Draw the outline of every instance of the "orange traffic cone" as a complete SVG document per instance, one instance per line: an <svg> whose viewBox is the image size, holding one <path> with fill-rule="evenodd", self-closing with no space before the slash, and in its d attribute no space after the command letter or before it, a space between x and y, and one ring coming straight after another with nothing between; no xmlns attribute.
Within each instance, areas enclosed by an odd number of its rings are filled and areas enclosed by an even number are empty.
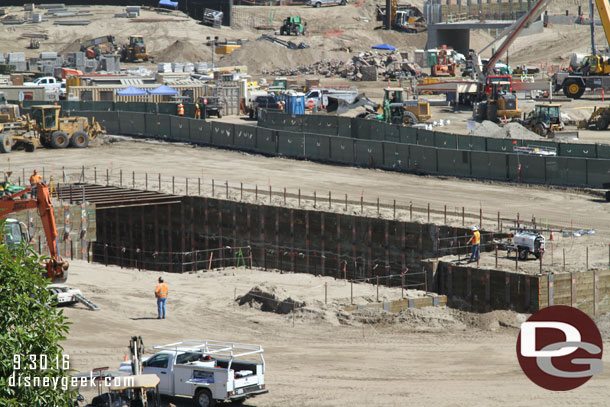
<svg viewBox="0 0 610 407"><path fill-rule="evenodd" d="M553 241L553 233L551 228L550 234L550 238L549 236L550 241Z"/></svg>
<svg viewBox="0 0 610 407"><path fill-rule="evenodd" d="M124 355L124 362L128 361L128 359L125 353Z"/></svg>

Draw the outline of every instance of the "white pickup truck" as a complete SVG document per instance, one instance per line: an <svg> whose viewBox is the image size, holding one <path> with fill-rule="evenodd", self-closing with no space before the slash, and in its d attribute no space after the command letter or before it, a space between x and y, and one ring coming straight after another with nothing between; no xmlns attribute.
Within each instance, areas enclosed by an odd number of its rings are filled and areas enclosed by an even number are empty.
<svg viewBox="0 0 610 407"><path fill-rule="evenodd" d="M265 364L262 347L257 345L209 340L187 340L176 343L153 347L158 353L142 360L142 374L156 374L160 379L159 390L162 395L192 397L197 407L214 407L217 402L230 401L237 403L243 402L248 398L268 392L264 383ZM124 361L118 370L132 372L131 361Z"/></svg>
<svg viewBox="0 0 610 407"><path fill-rule="evenodd" d="M33 81L24 83L24 86L40 86L44 87L47 91L51 91L57 93L61 91L62 82L51 76L41 77L37 78Z"/></svg>

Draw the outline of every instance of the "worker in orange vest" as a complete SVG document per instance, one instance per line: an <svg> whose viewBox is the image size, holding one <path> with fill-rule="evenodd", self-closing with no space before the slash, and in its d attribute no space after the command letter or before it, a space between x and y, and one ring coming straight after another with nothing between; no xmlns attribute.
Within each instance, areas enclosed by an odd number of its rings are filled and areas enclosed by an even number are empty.
<svg viewBox="0 0 610 407"><path fill-rule="evenodd" d="M164 282L163 278L159 277L158 281L159 283L155 289L155 296L157 299L158 315L158 319L165 319L166 311L166 301L168 294L168 286Z"/></svg>
<svg viewBox="0 0 610 407"><path fill-rule="evenodd" d="M32 192L32 197L35 198L37 197L37 185L42 182L42 175L38 174L36 169L34 169L32 174L30 178L30 185Z"/></svg>
<svg viewBox="0 0 610 407"><path fill-rule="evenodd" d="M468 240L467 244L472 243L473 247L472 248L472 252L470 257L469 262L474 262L479 260L480 256L480 233L477 226L473 226L472 229L473 235L469 241Z"/></svg>
<svg viewBox="0 0 610 407"><path fill-rule="evenodd" d="M179 115L177 116L184 116L184 107L182 103L179 103L177 108L178 108L177 114Z"/></svg>
<svg viewBox="0 0 610 407"><path fill-rule="evenodd" d="M196 103L195 106L195 117L196 119L200 119L201 117L201 112L200 107L198 103Z"/></svg>

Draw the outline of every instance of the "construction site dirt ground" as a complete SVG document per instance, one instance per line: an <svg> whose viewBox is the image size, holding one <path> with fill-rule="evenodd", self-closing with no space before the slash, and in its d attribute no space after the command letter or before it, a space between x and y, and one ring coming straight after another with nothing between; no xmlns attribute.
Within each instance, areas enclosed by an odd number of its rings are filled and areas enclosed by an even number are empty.
<svg viewBox="0 0 610 407"><path fill-rule="evenodd" d="M13 171L12 179L16 181L24 175L28 178L34 168L44 173L48 182L52 174L54 183L83 181L105 185L107 174L110 184L131 188L157 190L159 173L163 192L172 193L172 176L175 194L186 194L186 178L189 178L189 194L198 194L201 179L201 195L211 196L214 179L214 197L226 199L228 186L228 198L269 204L269 188L272 192L272 204L299 207L298 195L301 190L300 207L312 209L315 201L315 209L393 219L396 200L396 219L469 227L475 224L489 232L508 232L518 218L523 225L531 225L534 218L539 227L555 229L554 240L546 233L548 249L543 264L544 270L563 271L562 250L566 250L566 272L586 268L588 247L590 268L607 267L610 253L610 204L601 196L577 189L567 189L535 185L481 181L448 177L425 176L386 171L331 165L181 144L114 137L111 142L100 143L85 150L69 149L62 151L62 165L57 164L56 151L40 149L34 153L18 151L0 156L0 169ZM500 251L500 269L515 270L514 258L506 258L506 252ZM534 273L539 270L538 261L519 262L520 271ZM561 230L595 232L578 237L562 235ZM484 253L483 258L495 263L494 253ZM365 204L361 212L360 196ZM377 198L380 204L379 215L377 211ZM282 195L286 187L286 202ZM330 209L328 200L329 190L331 197ZM346 194L348 201L347 211L345 205ZM83 166L85 178L81 179ZM414 209L411 217L410 204Z"/></svg>
<svg viewBox="0 0 610 407"><path fill-rule="evenodd" d="M528 315L507 311L496 311L486 314L473 314L443 307L406 310L398 314L379 312L349 314L341 310L339 304L349 303L349 288L344 281L307 275L239 269L179 274L140 271L75 261L71 265L68 285L80 288L84 295L102 307L100 311L90 311L81 305L63 308L72 323L68 338L63 343L73 369L83 372L104 365L116 370L128 352L129 338L134 335L142 335L145 346L145 357L153 353L152 346L175 342L185 339L216 339L262 344L267 367L265 381L270 393L247 401L246 406L338 406L395 406L416 405L473 406L508 405L512 406L543 405L572 406L603 405L610 394L610 374L608 370L572 392L549 392L533 384L520 370L515 351L518 328ZM305 307L293 316L264 312L248 305L240 306L233 299L256 286L283 292L293 299L307 302ZM156 320L156 304L153 292L157 278L163 275L169 287L166 320ZM357 286L355 302L374 301L375 286ZM610 318L604 316L596 320L606 341L610 330ZM182 398L164 398L164 407L173 402L178 407L191 406L191 400ZM323 282L329 285L329 305L323 303ZM87 400L97 394L94 388L83 392ZM399 291L384 291L384 295L400 297ZM606 352L604 363L610 361Z"/></svg>

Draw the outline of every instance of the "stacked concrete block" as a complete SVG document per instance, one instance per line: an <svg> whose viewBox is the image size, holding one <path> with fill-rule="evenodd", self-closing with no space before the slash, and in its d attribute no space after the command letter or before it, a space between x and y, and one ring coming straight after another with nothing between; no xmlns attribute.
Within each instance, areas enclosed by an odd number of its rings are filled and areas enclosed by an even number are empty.
<svg viewBox="0 0 610 407"><path fill-rule="evenodd" d="M103 55L100 56L98 69L103 71L110 72L120 72L120 55Z"/></svg>
<svg viewBox="0 0 610 407"><path fill-rule="evenodd" d="M5 64L6 62L6 61L5 57L3 53L0 53L0 64Z"/></svg>
<svg viewBox="0 0 610 407"><path fill-rule="evenodd" d="M184 64L182 63L172 63L172 72L176 73L183 72L184 72Z"/></svg>
<svg viewBox="0 0 610 407"><path fill-rule="evenodd" d="M158 63L157 66L157 71L160 73L167 73L172 72L172 64L170 63Z"/></svg>
<svg viewBox="0 0 610 407"><path fill-rule="evenodd" d="M195 63L195 71L198 73L207 73L207 72L209 69L209 67L207 63L203 62L199 62Z"/></svg>
<svg viewBox="0 0 610 407"><path fill-rule="evenodd" d="M194 72L194 64L192 63L185 63L184 66L183 72Z"/></svg>
<svg viewBox="0 0 610 407"><path fill-rule="evenodd" d="M127 7L125 8L125 12L128 16L128 18L130 14L134 16L132 17L136 17L140 15L140 8L139 6L135 6L133 7Z"/></svg>
<svg viewBox="0 0 610 407"><path fill-rule="evenodd" d="M25 71L27 68L25 53L21 52L14 52L8 54L8 60L7 64L15 67L15 70L21 71Z"/></svg>
<svg viewBox="0 0 610 407"><path fill-rule="evenodd" d="M85 63L84 68L80 70L86 73L92 73L97 71L98 69L99 61L96 59L87 59Z"/></svg>

